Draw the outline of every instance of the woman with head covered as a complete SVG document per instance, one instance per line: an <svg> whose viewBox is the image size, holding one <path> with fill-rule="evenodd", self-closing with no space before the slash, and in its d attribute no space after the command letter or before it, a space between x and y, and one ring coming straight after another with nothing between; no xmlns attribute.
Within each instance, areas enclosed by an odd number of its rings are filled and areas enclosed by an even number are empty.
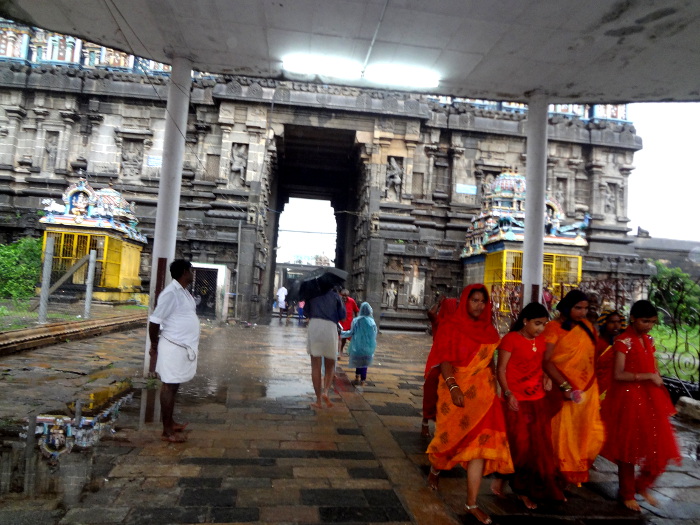
<svg viewBox="0 0 700 525"><path fill-rule="evenodd" d="M595 350L597 338L595 330L587 319L588 301L586 294L579 290L571 290L558 304L559 317L547 324L543 333L547 344L544 359L544 369L554 383L550 398L556 402L556 414L552 420L552 442L561 473L566 481L577 484L588 481L590 467L601 449L605 435L600 415L599 395L595 372Z"/></svg>
<svg viewBox="0 0 700 525"><path fill-rule="evenodd" d="M440 471L460 465L467 471L467 492L465 510L482 523L491 523L491 518L477 506L477 497L482 477L493 472L508 474L513 472L502 407L497 396L493 356L500 338L491 320L491 305L486 288L481 284L474 284L466 287L461 294L457 310L440 324L431 353L427 368L439 365L442 376L439 380L435 435L427 449L431 466L428 482L432 489L437 489Z"/></svg>

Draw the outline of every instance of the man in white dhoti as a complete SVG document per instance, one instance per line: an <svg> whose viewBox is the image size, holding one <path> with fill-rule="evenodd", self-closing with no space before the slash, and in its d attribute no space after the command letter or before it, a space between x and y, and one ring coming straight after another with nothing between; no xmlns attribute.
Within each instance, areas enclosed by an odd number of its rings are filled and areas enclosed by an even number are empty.
<svg viewBox="0 0 700 525"><path fill-rule="evenodd" d="M195 300L186 289L193 281L192 264L182 259L171 262L170 271L173 281L158 295L156 308L149 319L149 335L151 343L149 372L158 374L162 382L160 398L163 427L162 440L178 443L186 441L186 437L181 433L188 424L175 423L173 415L176 394L181 383L191 380L196 373L200 327L197 316Z"/></svg>

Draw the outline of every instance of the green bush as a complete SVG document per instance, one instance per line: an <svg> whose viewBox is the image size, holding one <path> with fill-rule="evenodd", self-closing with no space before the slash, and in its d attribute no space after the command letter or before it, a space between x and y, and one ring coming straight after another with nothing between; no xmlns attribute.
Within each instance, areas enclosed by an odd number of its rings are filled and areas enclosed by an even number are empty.
<svg viewBox="0 0 700 525"><path fill-rule="evenodd" d="M35 287L40 280L41 268L42 239L25 238L8 245L0 245L0 297L17 299L30 297L35 294Z"/></svg>

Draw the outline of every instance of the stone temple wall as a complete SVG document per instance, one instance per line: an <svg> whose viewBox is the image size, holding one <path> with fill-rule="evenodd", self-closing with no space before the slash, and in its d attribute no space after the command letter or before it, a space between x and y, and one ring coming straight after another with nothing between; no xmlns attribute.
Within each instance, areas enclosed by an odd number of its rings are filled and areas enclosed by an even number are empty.
<svg viewBox="0 0 700 525"><path fill-rule="evenodd" d="M350 272L349 288L359 299L370 301L384 327L403 327L424 320L424 308L432 304L436 292L457 294L463 278L460 254L471 219L480 208L484 185L507 168L525 172L525 112L456 101L443 101L422 95L259 79L218 77L193 79L188 128L182 131L186 140L177 254L194 261L220 264L239 269L240 315L248 321L266 317L271 296L277 221L279 152L287 125L351 131L355 136L352 213L344 232L342 265ZM111 183L136 205L142 231L152 237L163 151L167 78L65 67L34 67L5 63L0 64L0 243L40 233L38 221L42 198L59 199L67 184L85 176L96 189ZM608 268L610 259L624 259L631 273L645 271L627 236L627 192L634 152L642 148L632 123L552 115L549 122L548 193L559 201L570 222L591 215L585 271L595 274ZM147 285L150 252L145 250L141 277Z"/></svg>

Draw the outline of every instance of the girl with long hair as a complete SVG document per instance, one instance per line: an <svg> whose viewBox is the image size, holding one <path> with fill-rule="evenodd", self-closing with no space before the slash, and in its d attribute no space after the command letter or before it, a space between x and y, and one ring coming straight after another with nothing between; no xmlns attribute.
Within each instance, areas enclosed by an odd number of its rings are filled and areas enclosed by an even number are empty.
<svg viewBox="0 0 700 525"><path fill-rule="evenodd" d="M552 386L551 380L544 373L542 365L547 343L542 335L549 318L549 313L544 305L534 302L524 307L512 327L499 343L497 374L503 397L507 434L515 470L514 474L506 477L498 476L492 484L492 493L502 496L505 483L509 482L513 491L529 510L538 506L533 500L565 500L562 490L564 484L555 461L551 440L551 416L545 394Z"/></svg>

